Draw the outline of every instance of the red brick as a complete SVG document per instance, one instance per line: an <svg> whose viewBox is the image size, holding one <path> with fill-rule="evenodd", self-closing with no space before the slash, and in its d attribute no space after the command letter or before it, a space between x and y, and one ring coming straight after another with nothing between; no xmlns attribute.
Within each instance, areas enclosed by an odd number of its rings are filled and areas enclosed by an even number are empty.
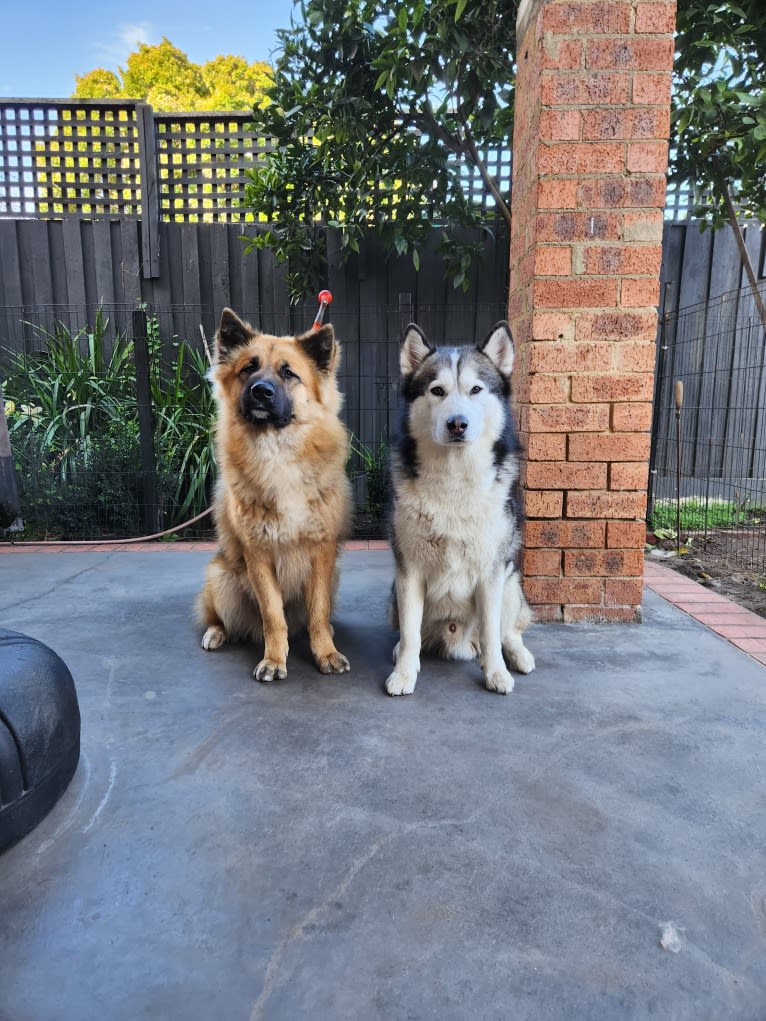
<svg viewBox="0 0 766 1021"><path fill-rule="evenodd" d="M606 489L607 469L606 464L596 463L566 463L554 464L547 462L528 462L526 473L526 486L531 489L542 489L554 487L568 490L581 489Z"/></svg>
<svg viewBox="0 0 766 1021"><path fill-rule="evenodd" d="M555 209L576 209L578 200L578 181L569 179L546 179L540 181L538 187L538 208Z"/></svg>
<svg viewBox="0 0 766 1021"><path fill-rule="evenodd" d="M599 308L617 305L617 280L602 278L566 280L537 280L534 289L534 303L536 308L558 308L562 307Z"/></svg>
<svg viewBox="0 0 766 1021"><path fill-rule="evenodd" d="M652 142L632 143L628 144L627 157L627 170L633 173L664 173L668 166L668 144L664 141Z"/></svg>
<svg viewBox="0 0 766 1021"><path fill-rule="evenodd" d="M587 578L555 579L534 578L525 580L524 588L528 599L534 605L538 603L545 604L600 604L602 597L602 584L599 580Z"/></svg>
<svg viewBox="0 0 766 1021"><path fill-rule="evenodd" d="M563 461L566 457L566 434L532 434L527 441L527 456L530 461Z"/></svg>
<svg viewBox="0 0 766 1021"><path fill-rule="evenodd" d="M645 515L646 509L646 494L631 492L605 492L601 493L573 491L567 495L566 517L579 518L616 518L633 519Z"/></svg>
<svg viewBox="0 0 766 1021"><path fill-rule="evenodd" d="M584 248L585 272L591 274L658 275L662 256L662 249L660 245L646 245L624 244L620 246L608 245L589 245Z"/></svg>
<svg viewBox="0 0 766 1021"><path fill-rule="evenodd" d="M525 578L546 576L557 578L561 576L561 566L562 556L560 551L556 550L528 549L523 552L522 572Z"/></svg>
<svg viewBox="0 0 766 1021"><path fill-rule="evenodd" d="M606 523L607 541L607 548L639 549L643 550L646 537L646 523L642 521L610 521Z"/></svg>
<svg viewBox="0 0 766 1021"><path fill-rule="evenodd" d="M626 241L647 241L662 242L664 223L664 214L662 209L644 210L638 212L625 212L623 219L623 226L622 239Z"/></svg>
<svg viewBox="0 0 766 1021"><path fill-rule="evenodd" d="M606 581L604 595L605 606L639 606L642 600L644 584L642 578L630 579L621 579L611 578Z"/></svg>
<svg viewBox="0 0 766 1021"><path fill-rule="evenodd" d="M560 518L563 510L563 493L550 491L537 491L533 492L524 492L525 515L529 518Z"/></svg>
<svg viewBox="0 0 766 1021"><path fill-rule="evenodd" d="M643 550L627 551L620 550L598 551L593 550L583 551L564 551L564 577L595 577L599 576L611 577L642 576L644 563Z"/></svg>
<svg viewBox="0 0 766 1021"><path fill-rule="evenodd" d="M567 246L554 246L546 245L537 247L535 255L535 274L539 276L551 275L566 276L572 275L572 255L571 248Z"/></svg>
<svg viewBox="0 0 766 1021"><path fill-rule="evenodd" d="M610 462L647 461L650 453L650 437L648 433L610 433L590 434L583 433L570 435L568 441L568 460L573 461L605 461Z"/></svg>
<svg viewBox="0 0 766 1021"><path fill-rule="evenodd" d="M609 487L612 491L625 490L641 490L646 489L648 480L648 464L644 462L630 462L626 463L611 463Z"/></svg>
<svg viewBox="0 0 766 1021"><path fill-rule="evenodd" d="M579 206L593 209L604 208L617 208L630 205L630 183L623 177L615 176L597 179L589 179L583 182L579 188L578 201Z"/></svg>
<svg viewBox="0 0 766 1021"><path fill-rule="evenodd" d="M587 521L583 522L569 521L531 521L526 524L524 535L524 542L527 547L539 547L555 549L572 548L592 548L603 549L605 544L604 539L606 526L604 522Z"/></svg>
<svg viewBox="0 0 766 1021"><path fill-rule="evenodd" d="M550 342L543 344L535 344L530 351L529 372L589 372L609 371L613 366L613 354L615 346L613 343L593 343L589 342L571 343Z"/></svg>
<svg viewBox="0 0 766 1021"><path fill-rule="evenodd" d="M614 432L639 432L651 430L652 421L652 405L648 403L632 403L630 404L614 404L612 408L612 415L611 426Z"/></svg>
<svg viewBox="0 0 766 1021"><path fill-rule="evenodd" d="M549 33L543 40L543 46L540 58L540 69L561 71L578 69L583 65L584 46L582 40L557 38ZM520 88L517 79L516 89ZM518 47L517 52L521 52L521 47Z"/></svg>
<svg viewBox="0 0 766 1021"><path fill-rule="evenodd" d="M634 104L645 105L669 106L671 97L672 79L671 73L665 72L663 73L641 73L633 75L632 84L632 96Z"/></svg>
<svg viewBox="0 0 766 1021"><path fill-rule="evenodd" d="M629 278L621 280L620 303L621 307L648 307L657 308L659 301L659 277L635 279Z"/></svg>
<svg viewBox="0 0 766 1021"><path fill-rule="evenodd" d="M566 375L538 375L534 374L521 381L516 388L516 400L531 403L557 405L569 400L570 394L570 377Z"/></svg>
<svg viewBox="0 0 766 1021"><path fill-rule="evenodd" d="M657 175L651 176L640 176L633 178L629 181L629 197L627 205L644 211L643 216L649 215L652 210L658 211L664 210L666 185L664 171L662 176Z"/></svg>
<svg viewBox="0 0 766 1021"><path fill-rule="evenodd" d="M624 173L626 166L625 144L613 143L582 143L575 145L568 143L549 143L539 145L536 150L537 170L539 174L565 174L588 173L596 174L613 173Z"/></svg>
<svg viewBox="0 0 766 1021"><path fill-rule="evenodd" d="M655 34L675 32L675 2L639 2L636 8L635 31L639 33L648 33Z"/></svg>
<svg viewBox="0 0 766 1021"><path fill-rule="evenodd" d="M579 315L576 321L575 336L577 340L603 339L608 340L656 340L657 316L653 313L626 312L622 311L610 311L597 313L586 312Z"/></svg>
<svg viewBox="0 0 766 1021"><path fill-rule="evenodd" d="M544 605L535 603L534 608L534 617L536 621L543 623L561 623L563 620L563 611L561 605Z"/></svg>
<svg viewBox="0 0 766 1021"><path fill-rule="evenodd" d="M596 2L585 3L579 2L562 4L547 3L543 8L542 31L562 35L591 34L612 34L627 33L630 27L631 13L631 4L614 0L596 0Z"/></svg>
<svg viewBox="0 0 766 1021"><path fill-rule="evenodd" d="M600 375L582 375L573 377L571 387L571 400L576 403L585 402L589 403L633 400L640 401L652 400L653 392L653 376L648 373Z"/></svg>
<svg viewBox="0 0 766 1021"><path fill-rule="evenodd" d="M574 340L574 313L563 313L539 312L535 311L532 318L532 325L531 336L536 341L552 341L556 339ZM535 345L535 350L539 349L539 345Z"/></svg>
<svg viewBox="0 0 766 1021"><path fill-rule="evenodd" d="M581 405L543 406L538 408L532 407L528 408L529 432L555 432L576 433L587 432L600 433L607 428L609 413L609 406L604 404L592 405ZM606 460L616 460L619 458L606 458Z"/></svg>
<svg viewBox="0 0 766 1021"><path fill-rule="evenodd" d="M603 72L577 75L571 74L563 75L546 72L541 79L541 101L544 106L577 105L575 106L627 104L630 100L631 83L629 74L625 73L612 74Z"/></svg>
<svg viewBox="0 0 766 1021"><path fill-rule="evenodd" d="M663 139L668 137L669 127L669 109L644 107L634 108L611 107L611 108L584 111L582 115L582 137L584 141L594 141L612 139ZM634 169L650 172L652 168L640 166Z"/></svg>
<svg viewBox="0 0 766 1021"><path fill-rule="evenodd" d="M625 343L615 345L615 369L630 372L641 372L652 373L655 367L656 351L656 344L648 343L636 344Z"/></svg>
<svg viewBox="0 0 766 1021"><path fill-rule="evenodd" d="M672 69L674 50L673 38L643 39L629 37L625 38L605 39L593 38L588 40L585 57L585 66L589 69L619 70L624 69L639 71L666 71Z"/></svg>
<svg viewBox="0 0 766 1021"><path fill-rule="evenodd" d="M543 141L575 141L580 139L581 129L581 115L579 110L561 110L548 108L541 111L538 132L539 139Z"/></svg>
<svg viewBox="0 0 766 1021"><path fill-rule="evenodd" d="M603 624L614 623L641 623L641 606L630 607L601 605L592 607L584 606L563 606L563 622L572 624L587 622Z"/></svg>

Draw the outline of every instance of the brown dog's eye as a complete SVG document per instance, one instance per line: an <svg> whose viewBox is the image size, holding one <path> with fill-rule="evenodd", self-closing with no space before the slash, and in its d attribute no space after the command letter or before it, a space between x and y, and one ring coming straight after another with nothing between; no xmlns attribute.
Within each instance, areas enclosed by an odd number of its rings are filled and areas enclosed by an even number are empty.
<svg viewBox="0 0 766 1021"><path fill-rule="evenodd" d="M430 391L432 395L439 397L445 396L445 390L440 386L433 386Z"/></svg>
<svg viewBox="0 0 766 1021"><path fill-rule="evenodd" d="M284 380L293 379L300 381L300 377L293 371L287 363L283 363L280 369L280 375Z"/></svg>
<svg viewBox="0 0 766 1021"><path fill-rule="evenodd" d="M481 392L483 388L478 385L476 385L471 389L470 394L473 395L477 394Z"/></svg>
<svg viewBox="0 0 766 1021"><path fill-rule="evenodd" d="M241 368L239 374L243 377L247 377L258 371L260 364L259 359L254 358Z"/></svg>

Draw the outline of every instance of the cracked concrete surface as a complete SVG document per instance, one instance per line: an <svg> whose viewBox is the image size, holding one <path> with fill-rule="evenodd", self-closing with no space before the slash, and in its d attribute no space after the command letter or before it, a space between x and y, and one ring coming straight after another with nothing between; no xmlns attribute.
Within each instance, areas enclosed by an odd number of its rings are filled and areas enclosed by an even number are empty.
<svg viewBox="0 0 766 1021"><path fill-rule="evenodd" d="M238 647L205 654L190 613L208 556L177 553L26 553L0 559L2 624L44 640L65 659L76 681L83 719L83 758L70 788L45 821L0 859L0 1020L5 1021L177 1019L515 1019L753 1019L766 1018L766 670L681 612L647 592L643 626L536 625L527 638L539 666L505 699L484 691L478 665L425 659L415 696L392 700L382 692L394 640L384 613L393 570L388 552L347 553L336 620L336 641L352 662L351 674L324 678L313 668L306 639L293 641L285 682L260 686L249 678L258 650Z"/></svg>

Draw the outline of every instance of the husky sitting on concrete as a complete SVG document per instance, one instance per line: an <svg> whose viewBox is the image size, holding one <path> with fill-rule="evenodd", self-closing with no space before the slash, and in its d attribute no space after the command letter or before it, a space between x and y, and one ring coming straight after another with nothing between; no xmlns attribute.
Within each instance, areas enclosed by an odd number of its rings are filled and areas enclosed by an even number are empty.
<svg viewBox="0 0 766 1021"><path fill-rule="evenodd" d="M396 567L392 620L401 637L394 651L395 669L385 682L390 695L412 694L419 673L421 647L450 659L472 660L479 654L487 689L506 695L515 684L506 664L521 673L533 671L535 663L521 636L533 618L521 588L517 562L520 540L519 444L510 413L510 374L515 353L508 324L501 322L476 347L434 348L415 324L408 325L401 344L402 406L401 435L392 455L393 545Z"/></svg>

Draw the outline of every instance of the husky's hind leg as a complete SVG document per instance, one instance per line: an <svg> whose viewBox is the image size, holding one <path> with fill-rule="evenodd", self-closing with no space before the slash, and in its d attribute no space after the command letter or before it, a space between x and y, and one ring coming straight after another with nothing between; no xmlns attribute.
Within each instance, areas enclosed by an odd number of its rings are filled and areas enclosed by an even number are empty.
<svg viewBox="0 0 766 1021"><path fill-rule="evenodd" d="M523 593L518 571L513 571L506 580L503 594L502 617L502 644L503 652L511 668L520 673L530 673L535 667L534 657L524 644L522 634L532 621L532 613Z"/></svg>

